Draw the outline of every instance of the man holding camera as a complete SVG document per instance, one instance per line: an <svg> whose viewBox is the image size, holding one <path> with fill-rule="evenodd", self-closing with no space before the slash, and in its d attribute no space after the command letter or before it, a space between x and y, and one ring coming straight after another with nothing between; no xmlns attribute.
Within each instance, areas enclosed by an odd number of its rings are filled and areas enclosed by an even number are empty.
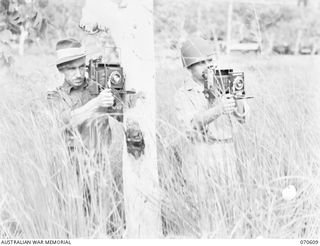
<svg viewBox="0 0 320 246"><path fill-rule="evenodd" d="M178 90L175 96L175 103L177 116L179 121L183 127L189 140L193 143L196 155L194 160L190 162L191 156L189 159L189 167L184 168L188 181L197 189L199 197L200 217L201 227L206 234L218 228L212 224L217 222L217 218L212 218L216 215L205 214L209 211L213 212L218 207L222 210L218 211L228 217L231 211L226 211L226 196L232 197L232 191L227 188L231 186L234 179L239 180L238 168L235 162L236 158L233 140L233 135L239 123L244 123L248 113L248 107L244 100L236 100L234 95L225 93L216 82L210 92L214 97L213 101L205 97L204 90L207 81L204 75L208 75L208 69L214 67L215 59L213 49L209 42L201 38L196 37L190 39L183 43L181 51L183 66L189 71L191 76L185 82L184 86ZM215 187L219 187L226 190L223 192Z"/></svg>
<svg viewBox="0 0 320 246"><path fill-rule="evenodd" d="M75 148L83 150L94 155L98 155L102 152L102 148L106 148L110 150L108 155L115 155L117 160L120 159L124 135L122 124L120 123L110 115L108 108L114 105L115 99L111 90L107 88L97 94L97 82L88 80L85 75L86 73L86 53L83 47L79 41L71 38L58 41L56 47L57 58L56 65L58 70L64 77L64 81L62 85L53 91L48 92L47 98L52 109L60 118L66 127L65 134L69 149L73 152Z"/></svg>
<svg viewBox="0 0 320 246"><path fill-rule="evenodd" d="M90 82L86 80L85 76L86 70L86 54L80 42L72 38L61 40L56 44L57 60L56 65L60 73L62 73L64 77L64 84L54 91L48 93L47 99L58 108L64 123L74 127L78 127L81 134L82 132L84 138L86 134L81 127L85 121L93 118L103 111L101 109L112 106L114 103L114 98L110 89L106 89L97 96L94 94Z"/></svg>
<svg viewBox="0 0 320 246"><path fill-rule="evenodd" d="M71 163L76 169L78 178L80 178L82 173L89 173L93 170L98 170L98 172L108 172L106 167L110 162L113 179L115 180L119 190L121 190L121 165L124 134L122 124L110 116L108 112L108 108L114 105L114 97L110 89L104 89L98 95L96 90L97 86L95 81L89 81L86 77L86 53L80 42L74 39L71 38L58 41L56 48L57 57L56 66L60 73L64 76L64 83L54 91L48 92L47 96L52 112L58 116L64 126L64 135L67 142ZM90 214L91 206L91 192L88 187L95 187L89 183L96 182L88 177L91 175L86 175L83 179L84 210L86 215ZM95 165L94 169L90 170L90 165Z"/></svg>

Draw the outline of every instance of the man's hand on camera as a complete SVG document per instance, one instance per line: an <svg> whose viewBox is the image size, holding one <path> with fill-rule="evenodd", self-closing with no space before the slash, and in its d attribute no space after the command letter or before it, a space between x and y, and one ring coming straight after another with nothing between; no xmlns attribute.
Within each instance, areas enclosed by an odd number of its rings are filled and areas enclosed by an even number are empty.
<svg viewBox="0 0 320 246"><path fill-rule="evenodd" d="M229 114L234 112L236 108L236 103L234 98L233 95L227 94L222 96L222 97L218 99L217 104L214 106L203 112L203 111L200 112L195 114L192 120L196 127L209 124L215 120L223 114Z"/></svg>
<svg viewBox="0 0 320 246"><path fill-rule="evenodd" d="M82 124L86 120L94 118L94 116L101 114L101 112L105 112L104 110L99 112L99 108L104 107L110 107L114 105L114 97L110 89L105 89L96 97L84 105L73 110L69 113L68 118L69 119L63 119L66 124L74 125L78 125Z"/></svg>
<svg viewBox="0 0 320 246"><path fill-rule="evenodd" d="M97 105L99 107L110 107L114 105L114 97L112 93L111 89L105 89L100 93L96 99Z"/></svg>
<svg viewBox="0 0 320 246"><path fill-rule="evenodd" d="M221 114L229 114L235 111L236 107L236 102L232 94L226 94L222 96L219 103L218 102L218 106L220 109Z"/></svg>

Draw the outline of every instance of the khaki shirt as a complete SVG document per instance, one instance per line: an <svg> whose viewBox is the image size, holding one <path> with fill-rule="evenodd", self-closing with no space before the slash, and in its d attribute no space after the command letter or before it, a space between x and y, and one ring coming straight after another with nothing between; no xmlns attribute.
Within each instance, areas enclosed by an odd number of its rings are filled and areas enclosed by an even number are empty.
<svg viewBox="0 0 320 246"><path fill-rule="evenodd" d="M80 107L84 105L92 99L97 96L96 90L91 83L90 85L87 81L81 88L74 88L65 82L62 86L59 87L55 90L47 93L47 99L52 109L54 109L60 116L66 127L65 133L67 140L68 146L72 148L75 144L74 142L76 133L77 135L79 132L84 143L87 148L92 149L96 148L97 144L102 142L106 142L110 143L112 138L111 133L111 128L117 124L117 121L107 115L107 114L100 118L95 120L87 120L81 124L77 126L77 133L72 127L68 125L70 121L71 117L71 112L75 109Z"/></svg>
<svg viewBox="0 0 320 246"><path fill-rule="evenodd" d="M204 138L218 141L232 140L233 135L236 131L238 127L239 123L243 123L248 114L249 109L248 105L244 101L245 112L243 115L229 114L231 115L224 114L220 116L214 121L207 125L203 125L201 129L196 129L192 123L194 116L199 113L207 110L215 104L210 105L208 101L205 97L203 93L203 87L198 84L190 78L185 81L184 86L178 90L174 98L175 102L175 106L178 119L180 123L185 130L188 136L191 140L204 141ZM199 139L199 135L201 136Z"/></svg>
<svg viewBox="0 0 320 246"><path fill-rule="evenodd" d="M56 89L47 93L47 99L49 103L54 109L58 109L58 111L61 115L62 119L65 124L68 124L70 120L70 115L71 111L79 107L84 105L93 98L97 96L91 88L92 88L87 81L79 88L75 88L69 85L68 83L64 82L64 84Z"/></svg>

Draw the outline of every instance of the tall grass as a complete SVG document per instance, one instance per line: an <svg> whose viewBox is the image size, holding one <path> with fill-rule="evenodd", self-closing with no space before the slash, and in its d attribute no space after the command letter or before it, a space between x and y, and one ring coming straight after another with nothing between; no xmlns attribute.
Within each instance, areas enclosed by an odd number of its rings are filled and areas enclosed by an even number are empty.
<svg viewBox="0 0 320 246"><path fill-rule="evenodd" d="M163 174L162 184L165 190L165 212L167 233L172 236L184 236L230 238L254 238L259 236L273 238L317 237L319 233L319 223L317 218L320 212L318 203L319 197L319 169L320 161L318 151L320 146L319 133L320 128L318 124L320 113L318 79L316 75L318 58L302 57L259 57L240 56L230 59L224 59L220 62L228 67L232 67L245 72L248 94L256 97L248 102L251 108L251 113L246 123L235 135L238 177L231 180L228 187L214 183L215 178L209 181L209 185L213 192L207 196L206 200L216 199L216 208L199 207L200 202L195 191L200 187L195 186L196 173L185 176L183 169L196 165L193 158L195 154L183 135L175 116L172 99L177 88L182 86L186 74L179 66L179 60L162 60L157 68L158 114L159 146L159 166ZM214 217L214 230L208 235L203 235L204 229L199 223L200 214ZM298 190L293 200L284 199L282 191L291 184ZM226 209L220 209L227 203ZM165 102L160 98L168 98Z"/></svg>
<svg viewBox="0 0 320 246"><path fill-rule="evenodd" d="M34 66L20 61L12 70L2 73L0 110L1 114L0 125L1 146L0 151L1 158L0 193L0 230L2 238L95 238L118 237L122 235L124 227L124 219L122 205L121 166L116 154L109 155L108 145L99 142L94 152L89 153L83 148L83 144L79 136L75 138L75 149L69 153L66 142L63 136L63 125L58 116L48 106L45 98L46 90L51 84L55 85L54 67L50 68L42 65L47 62L43 56L40 60L34 57L28 57L28 61L33 60ZM121 153L121 144L112 152Z"/></svg>
<svg viewBox="0 0 320 246"><path fill-rule="evenodd" d="M196 164L193 159L194 149L185 138L183 129L179 127L173 107L173 97L175 92L181 85L186 74L180 67L180 60L161 60L157 68L157 104L158 164L162 196L161 205L164 237L254 238L258 236L277 238L318 237L319 233L319 159L319 115L320 105L317 98L319 93L316 60L309 57L291 57L249 58L240 56L222 62L245 72L248 94L256 97L249 102L251 114L246 123L235 136L237 156L237 165L239 177L230 181L228 188L212 182L208 198L219 195L220 199L216 198L214 209L204 206L200 208L196 182L190 182L193 176L189 168ZM10 74L2 73L0 97L0 135L1 139L0 152L0 229L2 238L89 238L122 237L125 229L121 180L121 143L116 144L110 153L103 144L93 153L84 152L80 140L75 152L71 156L62 135L62 125L47 107L44 95L47 89L58 84L54 69L44 66L46 58L29 56L27 60L18 61ZM199 219L201 213L215 218L213 225L214 230L210 234L204 235ZM292 200L285 200L282 196L282 191L289 185L294 185L298 192ZM92 202L88 202L88 193Z"/></svg>

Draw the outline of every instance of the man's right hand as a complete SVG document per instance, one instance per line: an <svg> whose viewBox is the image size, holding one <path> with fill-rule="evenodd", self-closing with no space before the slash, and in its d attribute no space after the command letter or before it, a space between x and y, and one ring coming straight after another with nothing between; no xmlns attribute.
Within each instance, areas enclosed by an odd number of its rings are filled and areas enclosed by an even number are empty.
<svg viewBox="0 0 320 246"><path fill-rule="evenodd" d="M221 114L229 114L233 112L234 112L235 108L236 108L236 104L235 100L233 96L229 94L226 94L222 96L219 103L218 104L219 109Z"/></svg>
<svg viewBox="0 0 320 246"><path fill-rule="evenodd" d="M114 105L114 97L112 93L111 89L106 89L101 92L100 93L96 99L97 105L99 107L110 107Z"/></svg>
<svg viewBox="0 0 320 246"><path fill-rule="evenodd" d="M195 114L192 120L195 123L196 127L197 127L209 124L215 120L223 114L229 114L235 111L236 107L236 103L234 98L231 94L226 94L219 98L214 106L203 112L198 112L200 113Z"/></svg>
<svg viewBox="0 0 320 246"><path fill-rule="evenodd" d="M110 107L114 105L114 97L110 89L104 89L99 95L82 106L72 110L69 116L68 122L66 122L66 124L77 125L79 125L86 121L86 120L94 118L94 117L96 113L101 114L101 112L99 112L99 108L102 107Z"/></svg>

